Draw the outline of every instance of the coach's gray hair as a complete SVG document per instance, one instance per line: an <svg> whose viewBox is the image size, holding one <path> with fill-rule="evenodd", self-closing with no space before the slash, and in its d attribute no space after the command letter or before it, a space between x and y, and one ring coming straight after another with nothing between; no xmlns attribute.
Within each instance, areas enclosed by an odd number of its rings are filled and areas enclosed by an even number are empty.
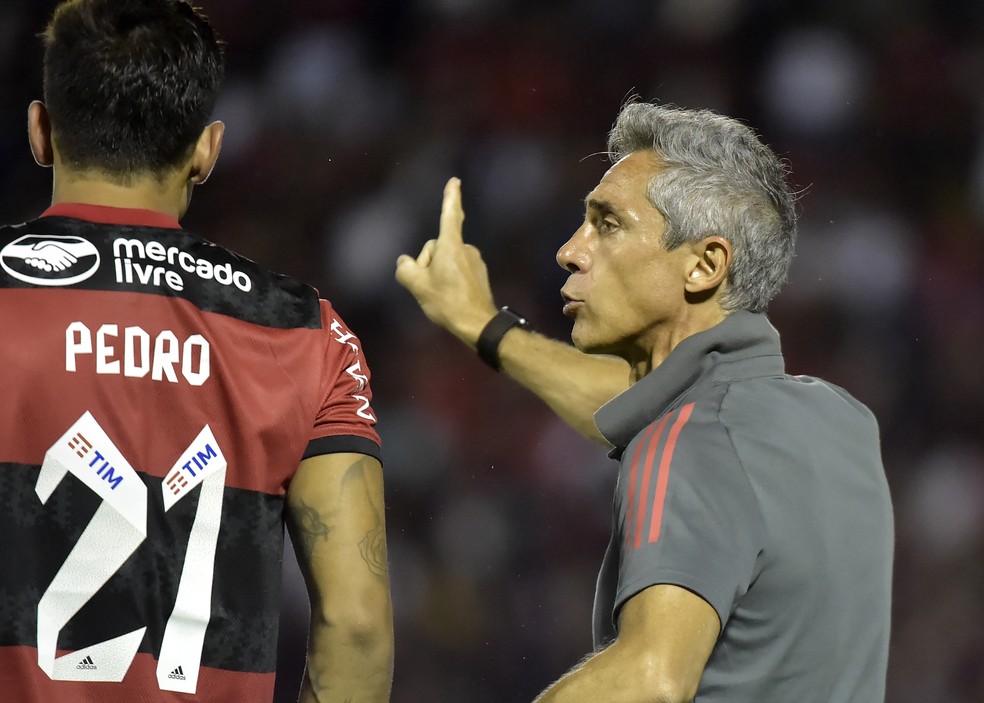
<svg viewBox="0 0 984 703"><path fill-rule="evenodd" d="M646 103L628 103L622 109L608 138L608 153L613 162L636 151L655 150L665 167L657 172L649 183L648 198L665 219L664 247L668 250L715 234L731 242L734 254L721 304L726 311L742 310L763 311L785 281L792 256L796 232L795 197L786 182L788 169L751 129L735 120L706 110L689 110Z"/></svg>

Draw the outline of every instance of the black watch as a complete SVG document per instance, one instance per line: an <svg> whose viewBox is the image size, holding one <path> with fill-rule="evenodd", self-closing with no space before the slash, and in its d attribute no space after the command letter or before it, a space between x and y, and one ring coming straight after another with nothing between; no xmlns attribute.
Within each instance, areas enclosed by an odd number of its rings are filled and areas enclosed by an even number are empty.
<svg viewBox="0 0 984 703"><path fill-rule="evenodd" d="M507 306L503 306L497 313L484 327L476 343L476 350L480 358L493 369L497 371L501 370L501 363L498 352L499 346L504 335L514 327L519 327L527 330L531 329L529 322L524 316Z"/></svg>

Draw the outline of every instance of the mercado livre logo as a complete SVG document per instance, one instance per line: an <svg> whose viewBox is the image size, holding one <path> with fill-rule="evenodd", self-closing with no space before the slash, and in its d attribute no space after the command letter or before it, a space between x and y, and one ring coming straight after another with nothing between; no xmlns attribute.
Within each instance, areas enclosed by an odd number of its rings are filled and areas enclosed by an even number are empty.
<svg viewBox="0 0 984 703"><path fill-rule="evenodd" d="M96 247L88 240L75 236L38 235L28 234L8 243L0 252L0 265L7 274L21 281L42 286L66 286L81 282L91 277L99 267L100 257Z"/></svg>

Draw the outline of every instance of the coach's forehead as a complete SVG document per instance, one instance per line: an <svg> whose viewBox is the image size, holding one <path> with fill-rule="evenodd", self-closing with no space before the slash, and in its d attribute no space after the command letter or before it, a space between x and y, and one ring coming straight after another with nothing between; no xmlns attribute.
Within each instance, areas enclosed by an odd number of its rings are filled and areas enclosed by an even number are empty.
<svg viewBox="0 0 984 703"><path fill-rule="evenodd" d="M635 209L641 207L642 203L648 203L648 185L653 176L661 169L666 167L655 150L646 150L629 153L611 166L602 177L597 185L585 198L586 207L607 207L607 209Z"/></svg>

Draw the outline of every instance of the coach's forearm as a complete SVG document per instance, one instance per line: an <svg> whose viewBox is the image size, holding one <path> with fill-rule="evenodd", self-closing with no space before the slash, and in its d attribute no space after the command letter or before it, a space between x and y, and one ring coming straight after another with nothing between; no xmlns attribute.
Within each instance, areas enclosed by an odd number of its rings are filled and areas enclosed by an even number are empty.
<svg viewBox="0 0 984 703"><path fill-rule="evenodd" d="M692 692L686 692L683 686L668 677L643 653L621 645L617 641L612 646L585 659L582 663L562 677L535 699L534 703L644 703L688 703L693 700Z"/></svg>
<svg viewBox="0 0 984 703"><path fill-rule="evenodd" d="M556 413L582 435L608 446L607 442L597 429L592 416L604 404L629 386L629 366L617 357L584 354L570 345L527 330L512 328L503 338L498 349L502 370L508 375L540 398Z"/></svg>

